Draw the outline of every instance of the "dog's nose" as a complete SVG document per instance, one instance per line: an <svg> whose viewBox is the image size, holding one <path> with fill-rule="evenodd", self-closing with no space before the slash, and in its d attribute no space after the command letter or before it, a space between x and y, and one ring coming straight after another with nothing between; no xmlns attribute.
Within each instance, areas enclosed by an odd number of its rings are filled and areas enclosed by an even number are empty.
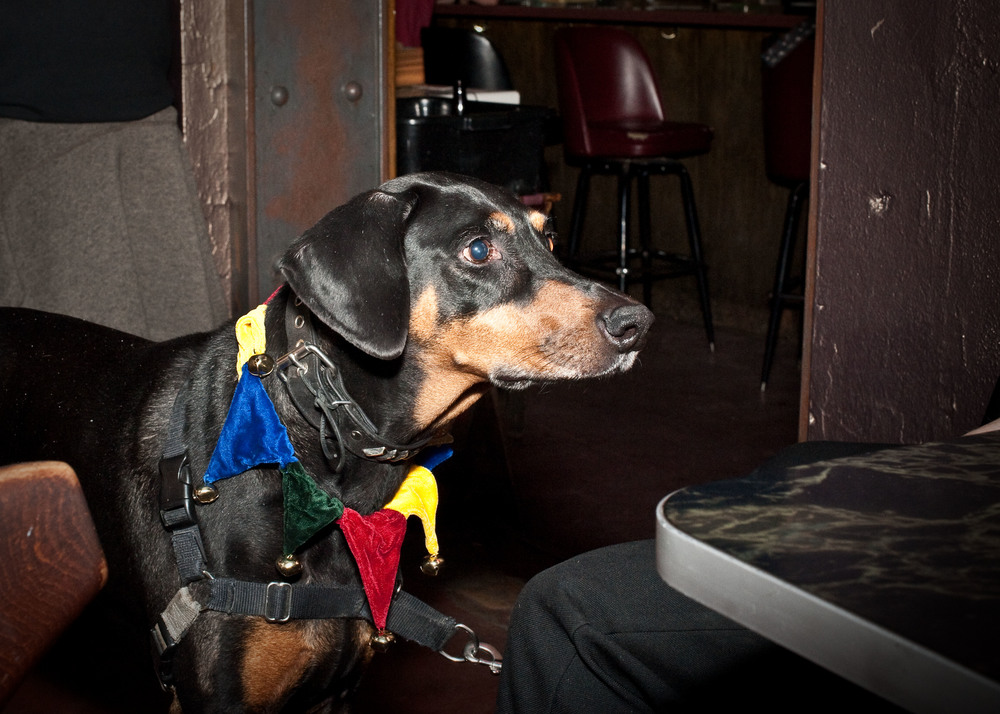
<svg viewBox="0 0 1000 714"><path fill-rule="evenodd" d="M641 304L630 304L613 308L605 312L601 316L603 320L603 328L608 340L623 354L640 349L643 345L645 336L654 319L652 312Z"/></svg>

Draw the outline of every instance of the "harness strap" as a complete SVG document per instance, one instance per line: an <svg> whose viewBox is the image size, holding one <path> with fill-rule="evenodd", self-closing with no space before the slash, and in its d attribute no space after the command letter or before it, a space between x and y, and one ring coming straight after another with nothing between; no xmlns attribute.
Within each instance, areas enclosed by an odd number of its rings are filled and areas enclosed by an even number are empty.
<svg viewBox="0 0 1000 714"><path fill-rule="evenodd" d="M202 609L232 614L263 617L270 622L286 622L292 620L323 619L363 619L371 622L371 611L361 588L278 582L265 583L223 578L207 581L208 593ZM439 651L454 633L457 622L452 618L442 614L405 592L399 590L394 597L387 622L387 628L406 639Z"/></svg>
<svg viewBox="0 0 1000 714"><path fill-rule="evenodd" d="M171 541L182 582L189 583L199 580L204 577L207 570L206 557L198 523L193 525L171 532Z"/></svg>
<svg viewBox="0 0 1000 714"><path fill-rule="evenodd" d="M186 449L183 442L183 434L189 382L185 382L175 398L171 411L171 416L166 443L159 465L160 479L160 514L163 525L171 533L171 541L183 583L190 583L203 577L206 570L206 558L194 508L192 477Z"/></svg>
<svg viewBox="0 0 1000 714"><path fill-rule="evenodd" d="M275 582L264 583L226 578L215 578L192 583L179 589L152 627L150 635L156 670L164 687L174 684L172 662L175 649L202 612L210 610L227 614L263 617L269 622L282 623L292 620L325 619L362 619L371 622L371 613L361 588ZM393 598L386 625L390 631L406 639L441 653L456 632L466 628L406 592L398 591Z"/></svg>
<svg viewBox="0 0 1000 714"><path fill-rule="evenodd" d="M225 578L218 578L189 585L179 589L153 627L154 638L163 642L165 647L179 642L200 614L207 610L233 615L258 616L275 623L293 620L322 619L371 619L371 613L362 591L355 587L346 587L292 584L285 582L266 583ZM404 638L437 651L441 650L455 632L457 621L441 613L404 591L398 591L394 597L386 627Z"/></svg>
<svg viewBox="0 0 1000 714"><path fill-rule="evenodd" d="M243 581L227 578L220 578L208 582L211 590L204 609L233 614L265 617L268 622L286 622L293 619L356 618L364 617L366 612L364 592L356 587L345 587L292 584L284 581L268 582Z"/></svg>

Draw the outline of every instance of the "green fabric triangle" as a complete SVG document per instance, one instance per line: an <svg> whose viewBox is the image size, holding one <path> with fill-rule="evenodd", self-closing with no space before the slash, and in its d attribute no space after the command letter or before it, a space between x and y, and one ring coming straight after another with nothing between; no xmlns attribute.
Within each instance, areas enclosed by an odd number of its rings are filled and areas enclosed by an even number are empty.
<svg viewBox="0 0 1000 714"><path fill-rule="evenodd" d="M343 513L344 505L340 500L325 493L306 472L298 461L294 461L281 469L283 476L284 521L283 547L285 555L290 555L320 530L339 518Z"/></svg>

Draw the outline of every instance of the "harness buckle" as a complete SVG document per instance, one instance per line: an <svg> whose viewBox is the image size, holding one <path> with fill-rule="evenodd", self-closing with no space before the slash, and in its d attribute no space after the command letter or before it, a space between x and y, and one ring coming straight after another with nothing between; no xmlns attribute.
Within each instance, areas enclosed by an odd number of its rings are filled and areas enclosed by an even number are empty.
<svg viewBox="0 0 1000 714"><path fill-rule="evenodd" d="M167 631L162 621L158 620L150 630L151 643L154 652L157 656L161 656L166 652L176 647L176 643Z"/></svg>
<svg viewBox="0 0 1000 714"><path fill-rule="evenodd" d="M167 692L172 691L175 681L172 664L174 651L178 644L170 635L162 619L158 619L150 631L150 641L155 674L162 690Z"/></svg>
<svg viewBox="0 0 1000 714"><path fill-rule="evenodd" d="M291 616L292 592L292 584L285 582L272 581L268 583L265 591L264 616L267 621L273 623L281 623L289 621Z"/></svg>
<svg viewBox="0 0 1000 714"><path fill-rule="evenodd" d="M177 455L163 458L159 461L160 483L160 514L162 523L167 530L172 531L197 523L192 496L192 486L191 471L187 451Z"/></svg>

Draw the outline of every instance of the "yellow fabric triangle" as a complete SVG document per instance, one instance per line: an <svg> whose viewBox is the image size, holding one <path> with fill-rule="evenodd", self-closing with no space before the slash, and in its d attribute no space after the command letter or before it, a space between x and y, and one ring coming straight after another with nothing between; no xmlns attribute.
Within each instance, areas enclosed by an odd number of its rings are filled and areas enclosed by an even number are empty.
<svg viewBox="0 0 1000 714"><path fill-rule="evenodd" d="M242 372L242 367L250 357L256 354L263 354L266 350L265 328L264 323L267 304L262 304L238 320L235 326L235 330L239 347L236 368L238 380Z"/></svg>
<svg viewBox="0 0 1000 714"><path fill-rule="evenodd" d="M436 532L436 512L438 504L438 488L432 472L423 466L413 465L410 469L407 476L393 498L385 507L399 512L407 518L411 515L417 515L422 522L425 538L425 545L429 554L433 556L438 554L439 548Z"/></svg>

